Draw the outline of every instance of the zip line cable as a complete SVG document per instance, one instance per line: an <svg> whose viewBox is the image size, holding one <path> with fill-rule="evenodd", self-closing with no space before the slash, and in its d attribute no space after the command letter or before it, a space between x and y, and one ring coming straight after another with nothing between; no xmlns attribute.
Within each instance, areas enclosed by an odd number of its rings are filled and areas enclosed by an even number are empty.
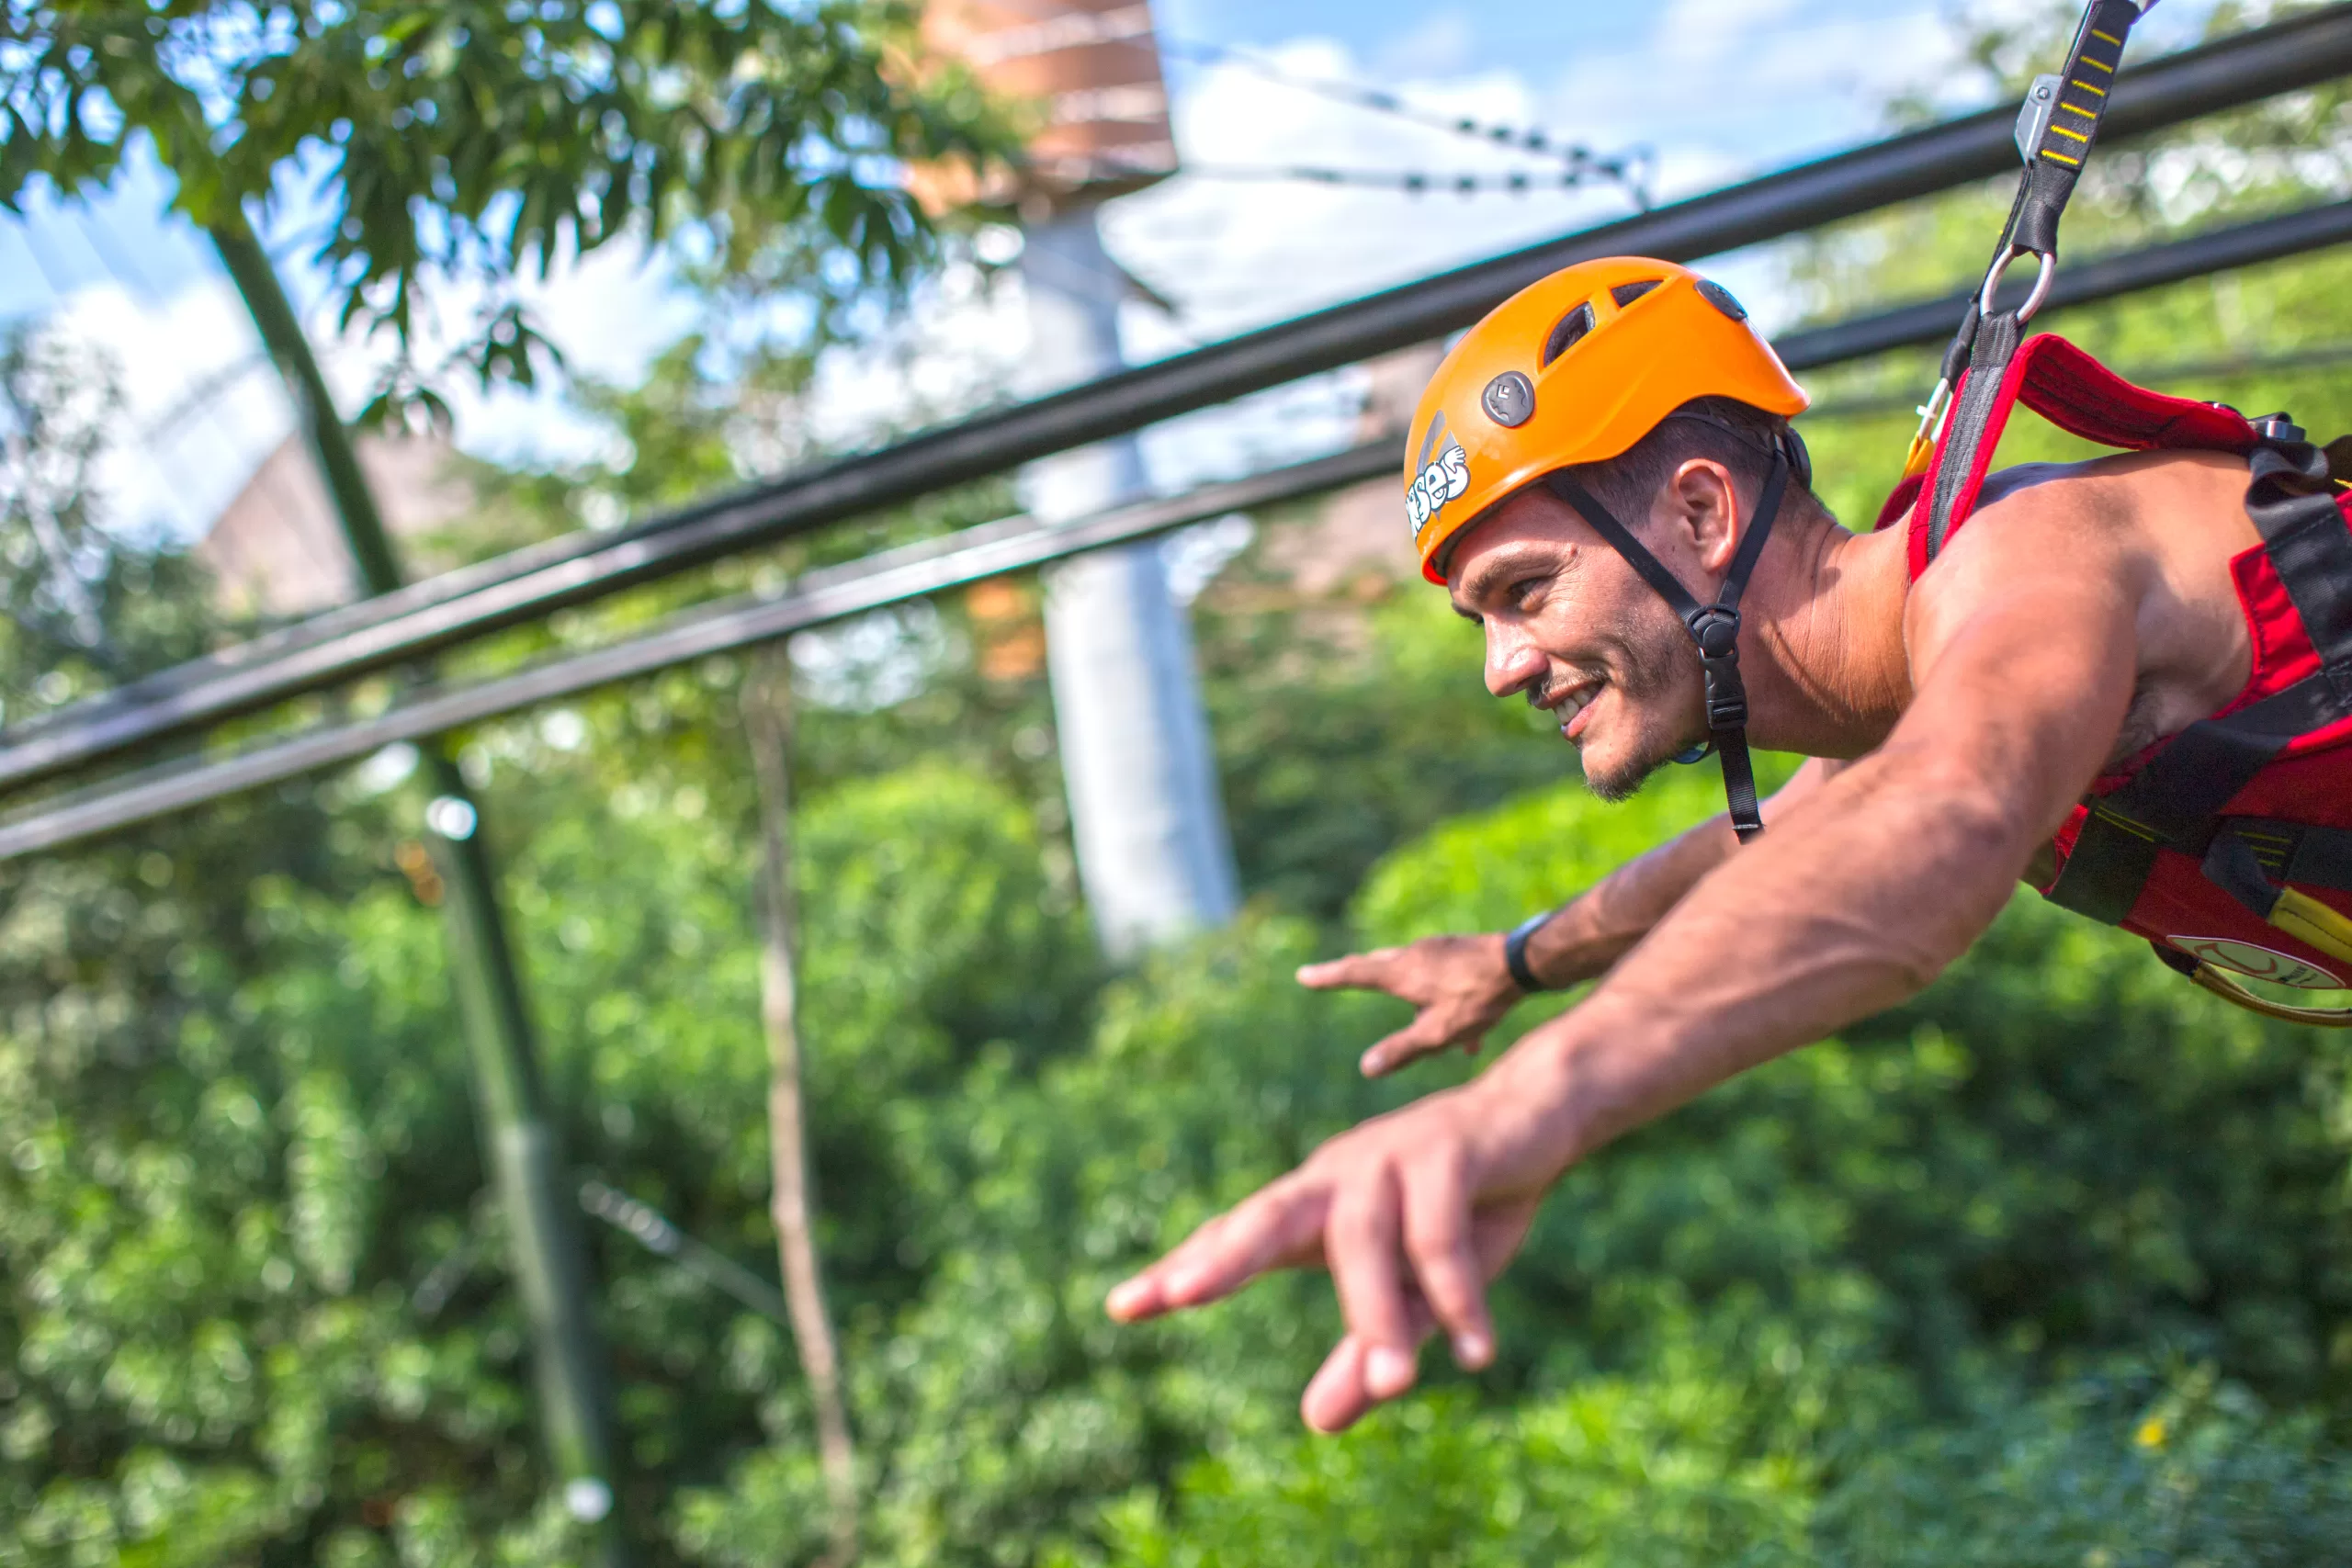
<svg viewBox="0 0 2352 1568"><path fill-rule="evenodd" d="M1497 149L1555 160L1566 164L1571 179L1542 179L1489 187L1452 184L1446 187L1467 192L1484 187L1518 191L1589 184L1597 176L1623 186L1639 209L1649 209L1657 161L1656 149L1642 145L1604 155L1580 143L1563 140L1539 128L1524 129L1415 106L1391 92L1334 78L1303 76L1240 49L1173 36L1162 30L1155 34L1161 51L1182 58L1228 63L1272 83L1335 102L1479 141ZM1379 172L1361 171L1368 178L1347 179L1347 171L1297 171L1290 176L1327 183L1376 184L1409 190L1425 189L1425 184L1392 184L1396 180L1429 182L1467 177L1419 175L1385 175ZM1280 178L1280 174L1255 172L1204 175L1214 178ZM1202 175L1202 168L1187 165L1183 172Z"/></svg>
<svg viewBox="0 0 2352 1568"><path fill-rule="evenodd" d="M1297 91L1505 148L1583 164L1600 158L1588 147L1553 136L1541 129L1524 129L1416 106L1392 92L1340 78L1302 75L1242 48L1172 34L1157 26L1148 5L1138 4L1102 12L1047 11L1043 7L1015 4L1012 8L1028 11L1036 19L1027 26L1003 29L967 40L959 51L980 67L1069 50L1149 39L1160 54L1199 62L1229 63L1268 81Z"/></svg>
<svg viewBox="0 0 2352 1568"><path fill-rule="evenodd" d="M987 411L876 449L836 457L607 532L563 536L304 621L0 732L0 787L26 785L132 748L201 728L689 569L995 474L1038 457L1098 441L1444 335L1472 321L1521 287L1579 259L1634 252L1683 261L1727 252L2016 169L2015 112L2006 106L1961 117L1313 311L1049 396ZM2114 138L2140 135L2352 73L2352 5L2335 5L2129 68L2119 77L2108 128ZM1894 345L1948 336L1951 306L1939 302ZM2298 217L2265 243L2323 243ZM2247 264L2252 253L2203 267Z"/></svg>
<svg viewBox="0 0 2352 1568"><path fill-rule="evenodd" d="M1179 165L1178 172L1213 180L1295 181L1419 192L1441 188L1466 195L1492 189L1517 193L1606 182L1622 186L1641 211L1650 209L1656 150L1642 146L1606 155L1539 129L1524 129L1415 106L1393 93L1340 79L1300 75L1242 49L1176 36L1156 28L1148 4L1099 12L1046 12L1040 7L1015 5L1037 19L966 40L960 52L980 67L1076 49L1149 39L1159 53L1194 61L1227 63L1295 91L1478 141L1497 150L1565 163L1568 178L1509 178L1411 171L1344 169L1280 165ZM1056 174L1083 179L1098 174L1166 174L1164 166L1141 167L1105 160L1055 160L1049 166Z"/></svg>
<svg viewBox="0 0 2352 1568"><path fill-rule="evenodd" d="M1298 183L1396 191L1409 195L1449 193L1465 196L1494 193L1524 194L1545 190L1584 188L1600 182L1623 184L1639 210L1649 210L1648 193L1629 182L1614 160L1557 171L1446 172L1343 167L1300 164L1242 164L1181 163L1176 173L1192 178L1235 183ZM1110 157L1088 161L1057 161L1053 167L1057 175L1074 168L1082 177L1149 172Z"/></svg>
<svg viewBox="0 0 2352 1568"><path fill-rule="evenodd" d="M524 709L1108 545L1146 538L1237 511L1251 511L1396 474L1399 436L1395 434L1331 456L1055 525L1019 515L809 573L772 593L744 595L688 609L631 640L554 659L468 685L422 690L382 714L262 742L225 758L193 756L116 776L0 821L0 862L50 850L223 797L356 761L392 744L414 741ZM2092 258L2072 266L2049 295L2050 309L2098 300L2234 266L2352 242L2352 199L2121 255ZM1943 340L1955 306L1978 291L1968 292L1781 336L1774 345L1792 370L1814 368Z"/></svg>

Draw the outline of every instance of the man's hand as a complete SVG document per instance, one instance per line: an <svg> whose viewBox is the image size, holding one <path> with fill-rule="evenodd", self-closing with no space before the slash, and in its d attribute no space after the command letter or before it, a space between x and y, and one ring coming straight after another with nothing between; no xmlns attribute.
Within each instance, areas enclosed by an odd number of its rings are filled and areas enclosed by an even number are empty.
<svg viewBox="0 0 2352 1568"><path fill-rule="evenodd" d="M1412 1022L1366 1050L1360 1064L1366 1077L1380 1077L1426 1055L1457 1044L1475 1055L1487 1033L1524 997L1505 965L1503 935L1442 936L1303 967L1296 977L1312 989L1366 988L1388 992L1419 1010ZM1561 908L1531 935L1525 956L1548 988L1559 989L1603 976L1736 847L1727 818L1719 816L1690 829L1625 865ZM1811 758L1764 804L1765 819L1772 824L1849 764Z"/></svg>
<svg viewBox="0 0 2352 1568"><path fill-rule="evenodd" d="M1488 1364L1495 1350L1484 1289L1522 1243L1544 1190L1567 1162L1564 1119L1535 1108L1557 1095L1500 1094L1489 1087L1508 1073L1495 1072L1473 1084L1430 1096L1331 1139L1296 1170L1199 1229L1159 1262L1114 1289L1106 1304L1114 1319L1135 1322L1219 1300L1275 1268L1323 1266L1332 1274L1348 1328L1304 1393L1300 1410L1308 1426L1332 1433L1413 1386L1419 1346L1437 1328L1445 1331L1458 1364L1472 1371Z"/></svg>
<svg viewBox="0 0 2352 1568"><path fill-rule="evenodd" d="M1316 989L1361 988L1382 990L1410 1003L1419 1010L1409 1024L1373 1044L1362 1056L1359 1066L1366 1077L1380 1077L1419 1057L1456 1044L1476 1055L1487 1032L1524 996L1510 975L1503 955L1503 936L1491 934L1473 936L1445 935L1302 967L1295 976L1301 984Z"/></svg>

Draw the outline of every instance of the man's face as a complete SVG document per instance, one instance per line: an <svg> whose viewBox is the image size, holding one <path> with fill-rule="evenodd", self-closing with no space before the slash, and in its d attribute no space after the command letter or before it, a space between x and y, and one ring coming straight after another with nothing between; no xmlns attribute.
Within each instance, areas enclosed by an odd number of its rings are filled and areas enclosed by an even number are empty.
<svg viewBox="0 0 2352 1568"><path fill-rule="evenodd" d="M1531 705L1557 716L1564 737L1578 748L1588 785L1605 801L1626 798L1657 768L1704 737L1702 678L1685 630L1668 606L1572 509L1539 486L1512 497L1466 534L1450 561L1449 586L1456 612L1480 624L1486 637L1486 684L1498 697L1522 692ZM1668 555L1669 567L1683 576L1684 565Z"/></svg>

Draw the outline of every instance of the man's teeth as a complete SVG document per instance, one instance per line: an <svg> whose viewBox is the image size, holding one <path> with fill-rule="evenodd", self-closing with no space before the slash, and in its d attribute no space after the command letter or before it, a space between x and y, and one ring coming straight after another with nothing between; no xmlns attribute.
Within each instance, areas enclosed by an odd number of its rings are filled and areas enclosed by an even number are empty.
<svg viewBox="0 0 2352 1568"><path fill-rule="evenodd" d="M1572 721L1597 695L1600 688L1596 686L1569 694L1555 705L1554 712L1559 723L1564 726Z"/></svg>

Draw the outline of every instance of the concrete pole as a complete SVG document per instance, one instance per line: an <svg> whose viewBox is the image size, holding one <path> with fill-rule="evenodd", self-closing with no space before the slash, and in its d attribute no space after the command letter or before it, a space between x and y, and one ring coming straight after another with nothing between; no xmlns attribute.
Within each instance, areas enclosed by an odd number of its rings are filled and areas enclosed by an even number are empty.
<svg viewBox="0 0 2352 1568"><path fill-rule="evenodd" d="M1238 905L1237 880L1185 611L1172 601L1158 544L1147 542L1076 557L1046 573L1045 611L1050 679L1081 883L1104 951L1118 960L1230 919ZM1113 372L1122 365L1115 316L1128 284L1102 247L1093 208L1088 204L1029 227L1021 265L1032 332L1024 389L1033 395ZM1049 522L1074 518L1141 495L1146 482L1137 446L1130 436L1037 461L1022 472L1020 483L1026 510Z"/></svg>

